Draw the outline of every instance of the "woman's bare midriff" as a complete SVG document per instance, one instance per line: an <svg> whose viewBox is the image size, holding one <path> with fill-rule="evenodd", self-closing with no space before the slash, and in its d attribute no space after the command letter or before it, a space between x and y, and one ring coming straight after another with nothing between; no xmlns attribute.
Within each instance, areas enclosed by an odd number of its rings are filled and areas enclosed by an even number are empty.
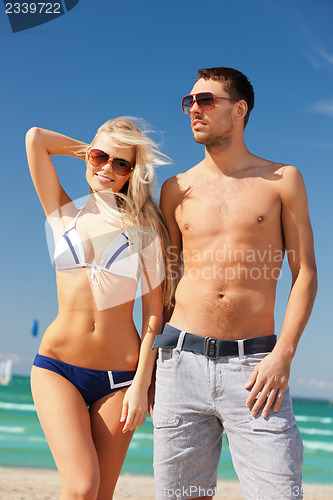
<svg viewBox="0 0 333 500"><path fill-rule="evenodd" d="M105 370L134 370L137 366L140 344L140 338L133 321L133 313L134 299L107 309L98 310L92 292L92 288L86 273L57 273L59 308L58 314L56 318L47 329L40 345L39 354L57 359L67 363L86 368ZM116 288L113 293L117 293Z"/></svg>

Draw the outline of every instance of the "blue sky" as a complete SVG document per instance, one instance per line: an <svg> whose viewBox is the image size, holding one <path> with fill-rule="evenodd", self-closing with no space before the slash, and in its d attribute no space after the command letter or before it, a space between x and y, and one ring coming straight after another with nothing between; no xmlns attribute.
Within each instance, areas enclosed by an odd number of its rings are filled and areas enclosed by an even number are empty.
<svg viewBox="0 0 333 500"><path fill-rule="evenodd" d="M24 146L25 133L32 125L49 128L89 142L100 124L114 116L129 115L143 118L155 132L154 137L173 162L157 170L159 187L166 178L191 167L202 159L205 150L194 142L187 117L181 112L180 99L191 90L198 67L229 66L239 69L249 77L255 89L256 101L245 135L247 146L256 155L297 166L305 178L314 233L319 276L319 290L314 310L292 365L291 387L292 395L333 398L331 355L333 351L333 331L331 321L332 246L333 128L333 4L328 0L239 0L235 2L220 0L154 0L113 2L80 0L79 4L67 14L39 27L13 34L2 2L0 8L1 114L0 119L2 190L1 300L0 357L15 354L14 369L15 373L28 373L42 334L57 313L55 276L49 260L44 230L45 218L29 177ZM62 183L74 199L87 194L83 162L68 158L57 158L55 163ZM277 288L276 331L280 331L290 287L290 273L285 265ZM33 338L30 333L32 317L40 321L39 338Z"/></svg>

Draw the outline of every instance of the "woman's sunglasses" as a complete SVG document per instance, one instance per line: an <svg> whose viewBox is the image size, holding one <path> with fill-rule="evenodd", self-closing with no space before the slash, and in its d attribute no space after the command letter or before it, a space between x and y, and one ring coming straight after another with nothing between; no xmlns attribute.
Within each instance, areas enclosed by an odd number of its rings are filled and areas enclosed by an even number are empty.
<svg viewBox="0 0 333 500"><path fill-rule="evenodd" d="M182 109L185 114L189 114L195 101L199 107L204 110L210 110L214 108L216 104L216 99L236 101L239 101L239 99L235 99L224 97L218 97L210 92L204 92L196 94L190 95L185 96L182 100Z"/></svg>
<svg viewBox="0 0 333 500"><path fill-rule="evenodd" d="M93 149L88 152L88 160L91 165L95 167L101 167L105 165L110 162L115 173L120 176L124 176L129 174L134 168L129 161L119 158L112 158L106 153L101 150Z"/></svg>

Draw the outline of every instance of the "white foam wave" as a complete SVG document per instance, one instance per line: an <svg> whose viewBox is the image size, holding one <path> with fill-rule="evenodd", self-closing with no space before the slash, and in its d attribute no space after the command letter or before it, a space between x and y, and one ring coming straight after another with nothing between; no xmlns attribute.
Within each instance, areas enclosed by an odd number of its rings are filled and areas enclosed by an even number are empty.
<svg viewBox="0 0 333 500"><path fill-rule="evenodd" d="M305 449L313 450L317 451L318 450L330 452L333 452L333 443L326 443L318 441L311 441L303 440L303 444Z"/></svg>
<svg viewBox="0 0 333 500"><path fill-rule="evenodd" d="M4 426L0 426L0 433L16 433L14 434L24 433L25 429L22 427L17 427L13 426L13 427Z"/></svg>
<svg viewBox="0 0 333 500"><path fill-rule="evenodd" d="M139 444L132 441L131 442L129 448L130 449L139 448Z"/></svg>
<svg viewBox="0 0 333 500"><path fill-rule="evenodd" d="M10 403L0 402L0 409L10 410L25 411L32 411L36 412L35 407L33 404L24 404Z"/></svg>
<svg viewBox="0 0 333 500"><path fill-rule="evenodd" d="M28 439L28 441L35 442L47 442L46 438L44 437L30 436Z"/></svg>
<svg viewBox="0 0 333 500"><path fill-rule="evenodd" d="M153 436L152 434L148 434L136 432L133 437L133 439L137 439L139 440L144 439L153 440Z"/></svg>
<svg viewBox="0 0 333 500"><path fill-rule="evenodd" d="M314 428L307 428L299 427L299 429L302 434L315 435L329 436L333 436L333 431L329 430L318 429Z"/></svg>
<svg viewBox="0 0 333 500"><path fill-rule="evenodd" d="M325 424L332 424L333 422L333 418L329 417L317 417L302 415L295 415L296 421L303 422L315 422Z"/></svg>

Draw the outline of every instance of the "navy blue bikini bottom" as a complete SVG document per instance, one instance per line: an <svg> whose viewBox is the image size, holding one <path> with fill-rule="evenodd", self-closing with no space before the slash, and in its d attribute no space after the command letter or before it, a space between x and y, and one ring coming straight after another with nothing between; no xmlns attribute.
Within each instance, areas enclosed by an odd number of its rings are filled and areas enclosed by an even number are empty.
<svg viewBox="0 0 333 500"><path fill-rule="evenodd" d="M60 375L72 383L76 387L83 397L88 406L107 395L125 387L131 385L136 371L108 371L89 369L76 366L45 356L37 354L34 361L34 365L54 372Z"/></svg>

